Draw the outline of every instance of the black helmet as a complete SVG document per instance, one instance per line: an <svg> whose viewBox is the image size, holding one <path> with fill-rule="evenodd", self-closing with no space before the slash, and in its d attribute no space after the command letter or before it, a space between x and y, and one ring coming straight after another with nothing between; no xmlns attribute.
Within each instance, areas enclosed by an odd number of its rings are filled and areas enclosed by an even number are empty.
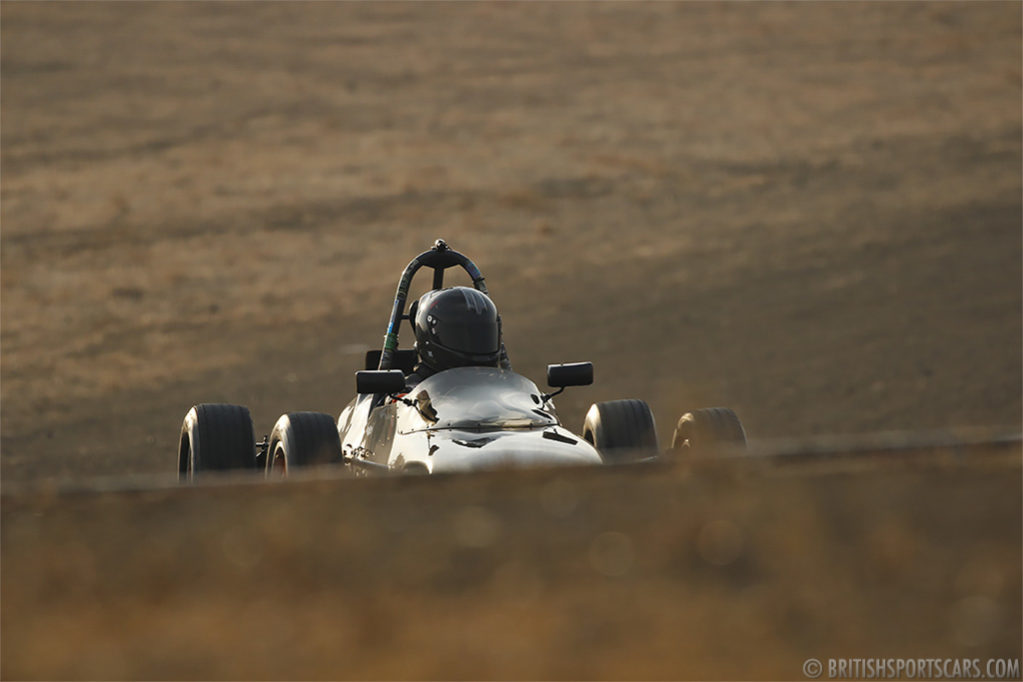
<svg viewBox="0 0 1023 682"><path fill-rule="evenodd" d="M498 366L500 354L500 323L496 307L487 295L475 289L461 286L431 291L422 296L411 311L419 355L425 363L436 371L465 366Z"/></svg>

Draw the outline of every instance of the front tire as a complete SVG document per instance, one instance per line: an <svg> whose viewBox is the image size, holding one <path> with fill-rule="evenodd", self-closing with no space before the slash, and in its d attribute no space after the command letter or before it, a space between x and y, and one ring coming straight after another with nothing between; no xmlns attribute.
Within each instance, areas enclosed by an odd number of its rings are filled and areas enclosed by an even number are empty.
<svg viewBox="0 0 1023 682"><path fill-rule="evenodd" d="M327 414L314 412L296 412L283 415L279 418L270 435L266 468L267 475L276 474L286 476L291 468L297 468L343 462L338 430L334 418Z"/></svg>
<svg viewBox="0 0 1023 682"><path fill-rule="evenodd" d="M695 410L685 414L678 421L672 440L672 451L678 454L686 452L697 456L710 455L724 451L741 451L746 449L746 436L744 428L735 412L728 408L716 407Z"/></svg>
<svg viewBox="0 0 1023 682"><path fill-rule="evenodd" d="M599 402L592 405L585 418L582 436L598 450L605 463L621 463L640 458L646 453L657 453L658 445L653 415L646 401L632 399Z"/></svg>
<svg viewBox="0 0 1023 682"><path fill-rule="evenodd" d="M257 465L252 419L248 409L243 406L227 404L199 404L190 409L183 422L179 443L178 466L179 478L183 480L194 480L200 471L221 471L255 469Z"/></svg>

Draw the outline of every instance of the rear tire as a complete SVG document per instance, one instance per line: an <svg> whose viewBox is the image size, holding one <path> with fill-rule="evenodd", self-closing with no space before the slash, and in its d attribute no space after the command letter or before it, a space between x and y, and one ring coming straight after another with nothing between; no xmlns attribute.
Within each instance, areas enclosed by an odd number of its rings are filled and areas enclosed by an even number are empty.
<svg viewBox="0 0 1023 682"><path fill-rule="evenodd" d="M179 479L194 480L199 472L255 469L257 464L252 420L248 409L243 406L227 404L199 404L190 409L183 422L179 443L178 465Z"/></svg>
<svg viewBox="0 0 1023 682"><path fill-rule="evenodd" d="M585 418L582 436L598 450L605 463L620 463L640 458L647 454L656 454L658 445L653 415L646 401L634 399L626 399L596 403L592 405Z"/></svg>
<svg viewBox="0 0 1023 682"><path fill-rule="evenodd" d="M327 464L339 463L343 461L339 435L335 420L331 415L314 412L296 412L283 415L279 418L270 435L266 468L267 475L276 474L286 476L290 469Z"/></svg>
<svg viewBox="0 0 1023 682"><path fill-rule="evenodd" d="M685 452L696 455L710 455L724 451L741 451L746 449L746 436L744 428L735 412L728 408L715 407L695 410L685 414L680 418L674 431L671 450L677 454Z"/></svg>

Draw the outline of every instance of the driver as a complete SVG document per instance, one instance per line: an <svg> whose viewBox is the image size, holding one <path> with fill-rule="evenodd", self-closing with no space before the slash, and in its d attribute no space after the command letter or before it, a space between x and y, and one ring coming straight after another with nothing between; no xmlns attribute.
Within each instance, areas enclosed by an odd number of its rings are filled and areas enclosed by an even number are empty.
<svg viewBox="0 0 1023 682"><path fill-rule="evenodd" d="M458 286L451 288L429 291L412 306L409 317L415 329L416 345L420 361L407 378L407 385L412 386L435 373L451 368L469 366L499 367L501 352L501 323L496 307L487 295L473 288Z"/></svg>

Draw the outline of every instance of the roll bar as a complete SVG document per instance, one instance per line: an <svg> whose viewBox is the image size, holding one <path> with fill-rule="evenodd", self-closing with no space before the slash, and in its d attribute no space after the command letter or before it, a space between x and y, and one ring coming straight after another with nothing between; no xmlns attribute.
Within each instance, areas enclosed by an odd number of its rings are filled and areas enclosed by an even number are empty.
<svg viewBox="0 0 1023 682"><path fill-rule="evenodd" d="M404 311L410 286L415 274L424 266L434 269L433 290L443 289L444 270L456 266L462 267L469 276L475 289L489 296L483 276L478 267L468 258L462 254L449 248L443 239L437 239L432 249L417 255L406 267L399 281L394 302L385 337L378 370L388 370L392 368L395 352L398 347L398 332L401 321L408 318ZM500 366L504 369L511 370L506 350L502 338L500 352Z"/></svg>

